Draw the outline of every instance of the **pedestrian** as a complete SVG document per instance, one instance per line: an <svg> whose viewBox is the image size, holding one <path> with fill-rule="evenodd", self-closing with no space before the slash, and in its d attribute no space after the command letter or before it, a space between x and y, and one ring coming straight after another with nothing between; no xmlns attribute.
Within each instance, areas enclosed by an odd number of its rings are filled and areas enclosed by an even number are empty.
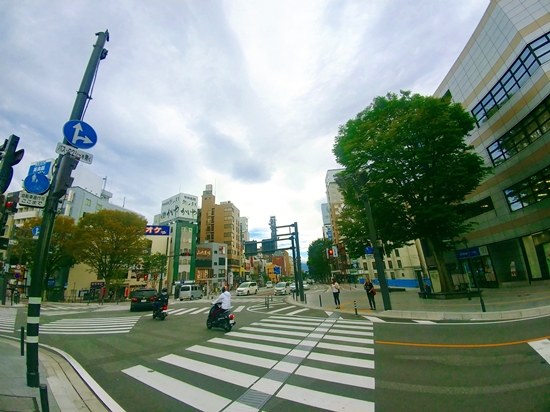
<svg viewBox="0 0 550 412"><path fill-rule="evenodd" d="M340 287L338 283L333 279L331 279L331 287L334 299L335 304L337 309L341 308L340 307L340 300L339 296L340 292Z"/></svg>
<svg viewBox="0 0 550 412"><path fill-rule="evenodd" d="M431 294L432 290L430 285L426 283L424 283L425 292L428 294Z"/></svg>
<svg viewBox="0 0 550 412"><path fill-rule="evenodd" d="M376 310L376 305L374 295L375 297L376 292L373 284L368 277L367 277L365 281L364 288L367 294L368 299L371 310Z"/></svg>

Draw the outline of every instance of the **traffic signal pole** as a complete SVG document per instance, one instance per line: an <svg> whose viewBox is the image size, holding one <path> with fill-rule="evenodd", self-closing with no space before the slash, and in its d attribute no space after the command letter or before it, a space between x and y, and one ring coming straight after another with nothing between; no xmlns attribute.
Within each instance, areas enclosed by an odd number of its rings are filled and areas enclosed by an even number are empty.
<svg viewBox="0 0 550 412"><path fill-rule="evenodd" d="M42 292L45 275L46 263L55 219L60 199L66 194L66 190L73 184L71 174L78 164L78 160L67 154L58 157L51 187L47 195L35 256L34 264L29 293L27 324L27 387L40 387L40 380L38 362L39 323ZM90 96L91 87L101 59L105 58L107 51L104 47L106 41L110 41L108 30L96 33L97 39L81 83L73 109L69 120L82 120L86 103ZM68 144L67 138L63 138L63 144Z"/></svg>

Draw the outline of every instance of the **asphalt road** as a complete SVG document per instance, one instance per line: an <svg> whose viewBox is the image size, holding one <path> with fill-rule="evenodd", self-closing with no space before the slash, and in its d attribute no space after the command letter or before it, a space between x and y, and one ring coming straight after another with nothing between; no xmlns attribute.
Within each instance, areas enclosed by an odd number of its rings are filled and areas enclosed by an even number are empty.
<svg viewBox="0 0 550 412"><path fill-rule="evenodd" d="M64 306L42 312L40 342L59 348L73 356L107 393L126 411L237 410L240 403L251 405L262 411L314 411L318 410L383 411L550 411L550 366L543 356L548 356L544 349L535 350L527 341L550 338L549 317L527 320L485 323L421 324L410 321L388 320L384 323L373 323L365 317L297 307L275 298L267 309L262 296L232 298L237 325L229 335L220 329L207 330L205 324L209 301L178 302L170 304L171 313L165 321L153 320L148 312L130 312L128 305L68 309ZM17 324L24 322L24 315L20 313Z"/></svg>

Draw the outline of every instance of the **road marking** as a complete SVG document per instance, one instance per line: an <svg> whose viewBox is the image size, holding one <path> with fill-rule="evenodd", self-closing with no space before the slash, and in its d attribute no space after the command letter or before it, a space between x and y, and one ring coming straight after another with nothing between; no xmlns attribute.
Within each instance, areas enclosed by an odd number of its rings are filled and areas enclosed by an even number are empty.
<svg viewBox="0 0 550 412"><path fill-rule="evenodd" d="M295 315L302 312L310 310L307 308L305 308L303 309L298 310L285 314L290 316Z"/></svg>
<svg viewBox="0 0 550 412"><path fill-rule="evenodd" d="M419 324L436 324L436 322L424 320L413 320L413 322L415 322Z"/></svg>
<svg viewBox="0 0 550 412"><path fill-rule="evenodd" d="M271 334L288 335L286 336L308 337L308 333L290 331L278 330L271 330L262 328L250 327L242 327L238 330L242 330L254 332L259 332Z"/></svg>
<svg viewBox="0 0 550 412"><path fill-rule="evenodd" d="M185 383L140 365L138 365L127 369L121 371L122 372L159 391L179 401L204 412L218 412L227 406L231 400Z"/></svg>
<svg viewBox="0 0 550 412"><path fill-rule="evenodd" d="M259 379L257 376L252 375L211 364L172 354L159 358L160 361L176 366L180 368L192 371L246 388L250 387L255 382Z"/></svg>
<svg viewBox="0 0 550 412"><path fill-rule="evenodd" d="M265 340L265 341L281 343L294 345L298 345L301 341L300 339L295 339L278 337L274 336L266 336L254 334L238 332L230 332L225 334L225 336L233 336L239 338L257 340Z"/></svg>
<svg viewBox="0 0 550 412"><path fill-rule="evenodd" d="M374 403L369 401L363 401L359 400L312 390L291 385L284 385L282 389L275 395L280 398L325 410L339 411L343 411L347 410L352 411L375 412Z"/></svg>
<svg viewBox="0 0 550 412"><path fill-rule="evenodd" d="M187 350L198 353L211 356L233 361L270 369L277 363L277 361L271 360L249 355L242 354L216 349L205 347L198 345L187 348Z"/></svg>
<svg viewBox="0 0 550 412"><path fill-rule="evenodd" d="M226 346L233 346L245 349L255 350L263 352L274 353L284 355L288 354L291 350L289 349L276 346L252 343L221 338L214 338L207 341L209 342Z"/></svg>
<svg viewBox="0 0 550 412"><path fill-rule="evenodd" d="M310 331L316 330L315 329L315 327L301 326L285 325L281 325L267 322L266 323L267 319L265 319L260 322L255 322L250 325L257 326L261 326L273 328L278 328L295 330Z"/></svg>
<svg viewBox="0 0 550 412"><path fill-rule="evenodd" d="M337 327L333 327L330 331L331 333L340 334L345 334L349 336L368 336L372 337L373 336L373 332L367 331L358 331L340 330L335 328Z"/></svg>
<svg viewBox="0 0 550 412"><path fill-rule="evenodd" d="M186 308L188 309L182 308L184 309L180 309L168 310L169 314L176 315L182 315L189 312L196 310L196 308Z"/></svg>
<svg viewBox="0 0 550 412"><path fill-rule="evenodd" d="M368 320L372 322L379 323L386 323L386 321L377 317L369 316L364 315L363 317Z"/></svg>
<svg viewBox="0 0 550 412"><path fill-rule="evenodd" d="M349 385L369 389L375 389L375 378L353 374L338 372L306 366L300 366L295 373L297 375L339 384Z"/></svg>
<svg viewBox="0 0 550 412"><path fill-rule="evenodd" d="M240 312L246 307L244 306L239 306L239 307L231 311L235 313Z"/></svg>
<svg viewBox="0 0 550 412"><path fill-rule="evenodd" d="M316 360L331 363L365 368L374 369L374 361L370 360L359 359L333 355L324 354L312 352L307 358L309 360Z"/></svg>
<svg viewBox="0 0 550 412"><path fill-rule="evenodd" d="M426 347L451 348L478 348L497 347L510 346L528 343L542 340L546 339L550 339L550 335L542 337L524 340L507 342L484 344L435 344L421 343L405 342L387 341L383 341L377 340L376 343L381 344L403 346Z"/></svg>
<svg viewBox="0 0 550 412"><path fill-rule="evenodd" d="M267 313L269 314L276 313L286 310L294 308L296 306L287 306L289 307L284 307L279 309L268 312Z"/></svg>
<svg viewBox="0 0 550 412"><path fill-rule="evenodd" d="M327 349L337 351L341 351L348 352L365 354L372 355L374 354L374 348L368 348L359 346L355 346L336 344L332 344L323 342L319 342L317 345L318 348Z"/></svg>
<svg viewBox="0 0 550 412"><path fill-rule="evenodd" d="M324 339L336 341L340 341L348 343L374 344L374 340L373 339L369 339L355 338L343 336L327 335L326 335L322 338Z"/></svg>
<svg viewBox="0 0 550 412"><path fill-rule="evenodd" d="M544 340L538 340L533 342L529 342L529 344L537 353L543 357L548 364L550 364L550 340L546 339L542 339Z"/></svg>
<svg viewBox="0 0 550 412"><path fill-rule="evenodd" d="M290 325L288 324L297 325L316 326L320 325L323 321L318 321L314 322L309 320L301 320L300 318L290 319L287 318L283 319L279 319L271 318L271 317L267 319L263 319L262 322L279 324Z"/></svg>

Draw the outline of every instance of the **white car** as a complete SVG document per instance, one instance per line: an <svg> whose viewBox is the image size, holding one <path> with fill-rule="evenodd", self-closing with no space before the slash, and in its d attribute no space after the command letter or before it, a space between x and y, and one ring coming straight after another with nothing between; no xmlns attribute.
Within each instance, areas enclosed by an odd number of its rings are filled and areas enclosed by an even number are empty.
<svg viewBox="0 0 550 412"><path fill-rule="evenodd" d="M292 292L296 291L296 285L294 282L290 284L290 291Z"/></svg>
<svg viewBox="0 0 550 412"><path fill-rule="evenodd" d="M272 281L267 281L266 283L266 287L268 288L272 288L273 286L273 285Z"/></svg>
<svg viewBox="0 0 550 412"><path fill-rule="evenodd" d="M289 284L288 282L278 282L274 289L274 294L277 295L286 295L290 293L290 289Z"/></svg>
<svg viewBox="0 0 550 412"><path fill-rule="evenodd" d="M258 289L257 284L256 282L244 282L237 288L236 293L237 296L242 295L258 294L257 293Z"/></svg>
<svg viewBox="0 0 550 412"><path fill-rule="evenodd" d="M304 290L309 290L310 288L309 284L306 282L302 284L304 285L303 286Z"/></svg>

